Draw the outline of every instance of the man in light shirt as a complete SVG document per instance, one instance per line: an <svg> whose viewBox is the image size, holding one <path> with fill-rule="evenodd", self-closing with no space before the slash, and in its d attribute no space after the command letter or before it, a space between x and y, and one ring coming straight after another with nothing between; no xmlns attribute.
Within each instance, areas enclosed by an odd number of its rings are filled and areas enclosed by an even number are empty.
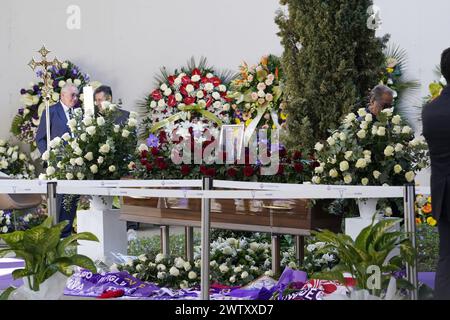
<svg viewBox="0 0 450 320"><path fill-rule="evenodd" d="M60 101L54 105L50 107L49 111L50 115L50 141L56 137L61 137L66 133L71 133L70 129L67 123L71 118L73 113L73 109L78 101L79 89L73 84L67 83L61 90ZM71 198L70 210L66 210L63 203L63 195L57 195L57 215L59 218L58 222L66 220L70 222L62 232L62 237L66 237L71 234L72 226L76 211L79 196ZM42 114L40 123L36 135L37 145L42 155L47 149L46 118L46 114L45 110Z"/></svg>

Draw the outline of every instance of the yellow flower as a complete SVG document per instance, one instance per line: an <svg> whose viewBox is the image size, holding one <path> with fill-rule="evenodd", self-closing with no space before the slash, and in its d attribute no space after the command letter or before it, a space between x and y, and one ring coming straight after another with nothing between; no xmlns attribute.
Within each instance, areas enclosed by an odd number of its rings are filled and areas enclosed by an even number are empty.
<svg viewBox="0 0 450 320"><path fill-rule="evenodd" d="M242 123L241 122L240 119L235 119L235 123L238 124Z"/></svg>
<svg viewBox="0 0 450 320"><path fill-rule="evenodd" d="M386 69L388 73L393 73L394 71L394 69L392 68L388 68Z"/></svg>
<svg viewBox="0 0 450 320"><path fill-rule="evenodd" d="M268 56L263 56L261 59L261 63L263 66L267 66L268 62Z"/></svg>
<svg viewBox="0 0 450 320"><path fill-rule="evenodd" d="M433 217L428 217L426 221L427 221L427 223L431 226L436 226L437 222Z"/></svg>
<svg viewBox="0 0 450 320"><path fill-rule="evenodd" d="M286 120L288 115L284 113L280 113L280 117L282 120Z"/></svg>
<svg viewBox="0 0 450 320"><path fill-rule="evenodd" d="M427 199L427 202L430 203L431 203L431 197L430 195Z"/></svg>
<svg viewBox="0 0 450 320"><path fill-rule="evenodd" d="M246 119L245 126L247 126L251 123L253 119L252 118L249 118L247 121Z"/></svg>

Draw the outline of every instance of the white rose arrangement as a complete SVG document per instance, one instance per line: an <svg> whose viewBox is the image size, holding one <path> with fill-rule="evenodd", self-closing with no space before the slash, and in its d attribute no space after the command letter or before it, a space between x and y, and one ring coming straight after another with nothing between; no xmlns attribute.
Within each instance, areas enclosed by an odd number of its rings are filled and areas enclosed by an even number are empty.
<svg viewBox="0 0 450 320"><path fill-rule="evenodd" d="M127 175L130 170L128 165L137 144L136 121L136 113L131 113L128 122L118 125L114 124L118 112L112 103L104 106L103 114L94 118L89 115L84 115L80 112L76 112L70 124L72 135L66 134L61 138L52 139L50 153L45 153L41 159L50 161L45 175L39 178L52 179L72 179L105 180L118 179Z"/></svg>
<svg viewBox="0 0 450 320"><path fill-rule="evenodd" d="M30 156L25 153L21 151L18 145L14 145L6 140L0 139L0 171L3 173L15 178L22 179L33 179L36 177L35 168L31 161Z"/></svg>

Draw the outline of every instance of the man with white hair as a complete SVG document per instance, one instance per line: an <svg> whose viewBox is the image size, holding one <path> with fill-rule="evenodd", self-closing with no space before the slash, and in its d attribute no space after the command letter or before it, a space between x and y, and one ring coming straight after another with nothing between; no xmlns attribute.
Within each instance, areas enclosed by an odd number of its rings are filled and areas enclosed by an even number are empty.
<svg viewBox="0 0 450 320"><path fill-rule="evenodd" d="M56 137L61 137L66 133L70 133L70 129L67 124L73 114L73 109L78 101L79 89L73 84L67 82L61 90L60 101L49 108L50 118L50 141ZM76 210L78 199L78 197L73 197L70 206L70 210L66 210L63 203L63 195L57 195L57 215L60 221L68 220L69 223L62 232L62 237L68 237L71 233L73 221L76 214ZM36 136L36 140L39 151L43 154L47 149L46 115L45 110L42 114L41 119Z"/></svg>

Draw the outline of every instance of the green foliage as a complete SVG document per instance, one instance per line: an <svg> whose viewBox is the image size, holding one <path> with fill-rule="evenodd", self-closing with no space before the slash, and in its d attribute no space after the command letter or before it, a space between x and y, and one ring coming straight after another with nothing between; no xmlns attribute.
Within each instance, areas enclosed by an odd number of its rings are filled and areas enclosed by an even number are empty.
<svg viewBox="0 0 450 320"><path fill-rule="evenodd" d="M392 231L392 228L402 219L386 219L375 224L373 220L371 225L363 229L354 242L350 236L342 234L336 234L327 230L313 233L317 240L327 243L323 248L329 250L333 248L341 261L330 271L321 273L317 273L312 276L314 278L339 280L344 284L344 278L343 273L351 273L356 280L356 287L359 289L367 289L367 283L369 278L372 274L367 272L369 266L379 266L381 273L381 289L374 289L371 294L380 296L387 287L389 280L393 273L401 270L404 262L412 263L415 256L414 250L408 238L408 235L403 232ZM398 288L406 287L410 288L411 285L403 279L398 279L397 284ZM400 249L400 255L387 258L398 246Z"/></svg>
<svg viewBox="0 0 450 320"><path fill-rule="evenodd" d="M417 226L417 236L418 254L417 258L418 266L417 268L419 272L435 272L436 268L439 258L439 236L437 228L426 224L421 224Z"/></svg>
<svg viewBox="0 0 450 320"><path fill-rule="evenodd" d="M275 20L280 29L279 35L284 49L282 60L283 67L286 77L286 89L288 119L287 123L289 134L286 138L289 148L303 147L307 152L311 150L315 142L326 138L328 130L337 128L340 118L356 107L361 107L365 97L370 89L378 83L384 63L383 49L388 37L381 39L375 38L375 32L367 27L367 8L374 3L370 0L338 0L334 1L322 0L281 0L280 3L287 6L288 14L279 12Z"/></svg>
<svg viewBox="0 0 450 320"><path fill-rule="evenodd" d="M26 231L16 231L8 234L0 235L0 239L4 240L8 247L0 250L0 257L1 257L13 251L18 258L25 260L25 268L14 270L13 275L14 279L26 277L32 290L37 291L42 283L58 271L68 276L71 276L71 266L77 266L88 269L93 272L96 272L96 268L91 259L85 256L74 253L69 255L67 249L77 243L78 240L98 241L97 237L89 232L85 232L72 235L64 239L60 239L62 231L67 224L67 220L56 225L52 226L52 218L48 217L42 224Z"/></svg>
<svg viewBox="0 0 450 320"><path fill-rule="evenodd" d="M147 254L149 256L154 257L161 252L161 244L159 235L149 237L139 238L129 241L128 248L128 255L135 256L143 254ZM170 247L170 251L173 256L184 256L185 250L184 234L180 234L178 235L170 235L169 243ZM199 232L194 232L194 245L200 245L200 238L201 236Z"/></svg>

